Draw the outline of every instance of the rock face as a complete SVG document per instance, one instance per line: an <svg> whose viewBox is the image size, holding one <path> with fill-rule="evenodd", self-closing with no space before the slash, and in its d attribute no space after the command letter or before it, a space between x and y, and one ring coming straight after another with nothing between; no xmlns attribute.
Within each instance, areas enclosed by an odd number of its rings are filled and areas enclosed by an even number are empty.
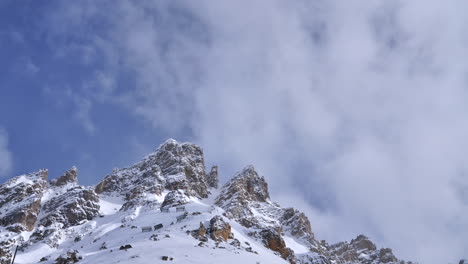
<svg viewBox="0 0 468 264"><path fill-rule="evenodd" d="M207 177L207 183L209 187L214 188L218 188L219 181L218 178L218 166L213 166L211 169L211 170Z"/></svg>
<svg viewBox="0 0 468 264"><path fill-rule="evenodd" d="M18 232L25 231L29 231L33 230L41 205L41 199L46 189L48 172L47 170L40 170L40 171L26 175L22 175L14 178L5 183L0 186L0 225L7 226L10 231Z"/></svg>
<svg viewBox="0 0 468 264"><path fill-rule="evenodd" d="M283 239L280 234L276 230L270 229L265 229L260 232L260 234L263 239L263 241L266 247L274 251L278 252L281 256L283 258L287 260L293 261L294 259L294 253L291 249L287 248L285 243Z"/></svg>
<svg viewBox="0 0 468 264"><path fill-rule="evenodd" d="M261 203L266 203L269 199L268 186L264 178L258 175L253 166L248 166L235 175L233 179L223 186L221 192L215 201L215 204L223 208L226 212L227 217L240 221L244 226L249 227L257 225L258 223L251 208Z"/></svg>
<svg viewBox="0 0 468 264"><path fill-rule="evenodd" d="M227 241L229 238L231 234L231 226L227 223L225 222L221 216L214 216L210 221L210 228L209 230L211 238L216 241Z"/></svg>
<svg viewBox="0 0 468 264"><path fill-rule="evenodd" d="M123 195L128 203L123 206L122 209L128 209L140 205L152 203L145 198L151 194L160 195L164 189L175 191L180 190L184 191L187 195L205 199L209 193L209 187L205 170L203 151L199 146L189 143L180 143L171 139L164 143L153 153L149 155L140 162L128 168L116 170L111 174L107 176L96 186L95 190L97 194Z"/></svg>
<svg viewBox="0 0 468 264"><path fill-rule="evenodd" d="M287 208L283 210L283 214L280 219L281 224L285 230L288 230L294 237L301 238L306 241L311 242L313 241L314 237L311 227L310 221L305 214L293 208Z"/></svg>
<svg viewBox="0 0 468 264"><path fill-rule="evenodd" d="M50 181L50 185L55 186L63 186L70 183L77 183L77 177L78 171L76 167L74 165L70 170L66 171L63 175L56 179Z"/></svg>
<svg viewBox="0 0 468 264"><path fill-rule="evenodd" d="M234 198L240 202L254 201L259 202L266 202L270 198L268 190L268 185L264 178L264 177L259 176L254 167L250 165L244 168L241 172L236 174L233 179L229 182L223 187L223 191L217 199L219 204L223 200Z"/></svg>
<svg viewBox="0 0 468 264"><path fill-rule="evenodd" d="M359 235L357 238L353 239L350 243L342 242L329 246L329 251L333 254L338 256L346 262L355 263L398 263L399 261L393 254L391 249L386 248L378 249L374 243L370 241L367 237L363 235Z"/></svg>
<svg viewBox="0 0 468 264"><path fill-rule="evenodd" d="M186 194L182 191L180 190L177 190L169 192L166 196L161 206L161 208L167 208L182 205L187 203L190 201Z"/></svg>
<svg viewBox="0 0 468 264"><path fill-rule="evenodd" d="M99 198L92 188L86 188L81 186L77 186L68 190L61 195L53 198L46 202L43 207L43 212L44 216L40 220L40 226L48 227L54 224L61 224L62 229L63 228L76 225L85 220L90 220L99 215Z"/></svg>

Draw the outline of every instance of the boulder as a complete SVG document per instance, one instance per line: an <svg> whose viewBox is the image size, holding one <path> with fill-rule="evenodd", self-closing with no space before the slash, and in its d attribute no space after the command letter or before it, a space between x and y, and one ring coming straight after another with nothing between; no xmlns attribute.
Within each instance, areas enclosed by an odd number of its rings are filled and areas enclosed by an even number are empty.
<svg viewBox="0 0 468 264"><path fill-rule="evenodd" d="M214 216L210 221L210 230L209 230L211 238L216 241L226 241L230 238L231 234L231 226L227 223L224 221L222 217L218 215L219 216Z"/></svg>

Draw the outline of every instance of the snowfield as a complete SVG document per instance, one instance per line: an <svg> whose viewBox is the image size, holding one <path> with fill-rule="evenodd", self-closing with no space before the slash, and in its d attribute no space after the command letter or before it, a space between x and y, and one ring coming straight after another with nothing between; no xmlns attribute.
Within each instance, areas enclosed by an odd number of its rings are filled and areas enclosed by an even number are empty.
<svg viewBox="0 0 468 264"><path fill-rule="evenodd" d="M223 219L231 225L233 235L240 243L239 247L231 245L232 239L225 242L216 242L210 239L202 246L197 245L201 242L190 235L190 231L198 229L201 221L207 225L210 219L216 215L222 215L223 210L210 203L217 194L212 194L209 198L201 200L197 198L191 197L191 202L185 205L185 209L189 216L177 223L176 217L184 214L184 212L176 212L176 207L170 208L169 213L163 213L159 209L137 208L132 212L124 212L118 211L124 202L120 199L115 197L101 197L100 201L102 216L78 226L71 227L66 230L58 248L52 248L45 244L41 243L28 247L24 252L18 251L15 263L20 264L38 263L44 256L49 259L40 263L54 263L56 258L70 250L77 250L82 257L79 263L159 263L169 263L161 259L164 255L174 259L170 263L196 263L200 264L215 263L289 263L272 251L264 247L262 243L251 238L247 234L249 230L235 222L225 218ZM163 223L163 228L156 231L142 232L142 227L153 226ZM302 250L307 248L288 238L286 240L289 246ZM126 250L119 250L120 246L130 245L133 247ZM255 253L248 252L250 246ZM130 221L128 215L132 216ZM165 197L157 197L161 199Z"/></svg>

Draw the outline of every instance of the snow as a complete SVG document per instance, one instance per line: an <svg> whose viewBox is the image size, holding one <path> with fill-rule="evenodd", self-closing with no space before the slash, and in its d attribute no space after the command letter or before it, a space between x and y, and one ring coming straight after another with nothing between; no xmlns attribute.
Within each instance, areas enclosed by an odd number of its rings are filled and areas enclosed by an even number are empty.
<svg viewBox="0 0 468 264"><path fill-rule="evenodd" d="M188 217L178 223L175 218L181 213L171 209L169 213L163 213L158 210L139 207L129 211L118 211L123 201L116 197L102 196L100 203L103 216L78 226L65 229L60 240L58 248L52 248L43 243L35 244L18 253L15 263L22 264L37 263L43 256L49 256L49 260L41 263L52 264L59 255L64 255L69 250L78 250L83 259L79 263L85 264L98 263L166 263L161 260L162 255L175 258L171 263L191 263L195 264L220 263L232 264L237 263L288 263L272 251L264 247L262 243L247 235L251 230L242 226L238 223L223 217L225 221L231 225L234 236L241 244L240 248L230 245L230 241L222 242L218 245L211 239L203 246L198 246L200 241L192 237L189 232L198 228L201 221L207 226L211 218L224 212L221 208L212 205L213 195L206 199L191 198L189 203L185 205ZM163 228L156 231L142 233L141 226L152 226L163 223ZM127 250L119 250L120 246L129 244L133 247ZM155 233L158 237L158 242L148 239ZM258 254L246 251L246 247L252 247ZM82 238L77 243L73 240L78 236ZM122 219L128 219L128 216L133 216L128 221L123 223ZM107 249L100 249L104 242ZM192 214L197 211L201 214Z"/></svg>
<svg viewBox="0 0 468 264"><path fill-rule="evenodd" d="M101 197L99 202L100 208L101 213L104 215L111 215L117 212L122 206L124 202L122 198L120 197L105 196Z"/></svg>
<svg viewBox="0 0 468 264"><path fill-rule="evenodd" d="M306 253L310 251L307 247L299 243L293 238L289 236L283 236L283 239L287 247L291 248L296 254L301 254Z"/></svg>
<svg viewBox="0 0 468 264"><path fill-rule="evenodd" d="M11 181L7 186L7 188L10 188L14 186L18 185L22 183L29 184L31 185L35 183L29 178L25 175L21 175L14 180L16 181Z"/></svg>

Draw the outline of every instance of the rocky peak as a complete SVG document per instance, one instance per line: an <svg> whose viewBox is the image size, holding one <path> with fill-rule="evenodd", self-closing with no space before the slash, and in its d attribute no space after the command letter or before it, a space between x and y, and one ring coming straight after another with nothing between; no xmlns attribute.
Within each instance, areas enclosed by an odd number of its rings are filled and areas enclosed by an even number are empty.
<svg viewBox="0 0 468 264"><path fill-rule="evenodd" d="M385 248L377 249L376 245L367 237L363 235L359 235L349 243L347 242L341 242L337 244L332 245L328 248L330 252L346 262L359 263L405 263L398 260L393 254L392 249Z"/></svg>
<svg viewBox="0 0 468 264"><path fill-rule="evenodd" d="M209 187L214 188L218 188L218 182L219 184L218 175L218 166L213 166L211 169L210 173L207 176L207 183Z"/></svg>
<svg viewBox="0 0 468 264"><path fill-rule="evenodd" d="M314 235L311 229L311 225L309 220L305 214L293 208L284 209L282 217L281 216L280 221L284 229L290 232L293 236L297 238L301 238L308 242L312 242Z"/></svg>
<svg viewBox="0 0 468 264"><path fill-rule="evenodd" d="M376 247L374 243L369 240L369 238L361 234L362 235L357 236L355 239L351 240L350 245L358 250L376 250Z"/></svg>
<svg viewBox="0 0 468 264"><path fill-rule="evenodd" d="M185 187L189 194L202 198L206 198L209 193L208 188L207 177L205 171L204 157L202 148L192 143L180 143L173 139L169 139L159 147L152 158L160 168L163 176L167 179L166 188L171 190L180 189L180 187Z"/></svg>
<svg viewBox="0 0 468 264"><path fill-rule="evenodd" d="M226 201L235 196L237 196L241 202L253 201L260 202L266 202L270 198L268 190L268 185L264 178L264 177L259 176L254 167L250 165L246 167L240 172L235 175L233 179L223 186L221 195L216 199L219 201L225 200Z"/></svg>
<svg viewBox="0 0 468 264"><path fill-rule="evenodd" d="M128 168L114 170L113 173L105 177L95 188L96 193L101 193L113 195L121 195L125 197L126 203L121 209L124 210L140 205L152 204L156 201L147 198L153 195L161 195L163 190L175 191L179 190L183 191L186 195L201 198L206 198L209 193L209 187L205 170L203 151L199 146L189 143L179 143L171 138L159 146L157 150L146 157L140 162Z"/></svg>
<svg viewBox="0 0 468 264"><path fill-rule="evenodd" d="M56 179L50 181L50 184L53 186L62 186L71 183L77 183L77 177L78 171L76 167L74 165L72 168L68 170L61 176Z"/></svg>
<svg viewBox="0 0 468 264"><path fill-rule="evenodd" d="M59 224L63 227L67 227L77 225L83 220L91 220L99 214L99 198L95 193L93 189L80 186L76 186L67 190L66 192L49 200L43 205L42 212L43 217L40 220L40 225L48 227L54 224Z"/></svg>
<svg viewBox="0 0 468 264"><path fill-rule="evenodd" d="M0 186L0 225L7 226L10 231L20 232L25 230L30 231L34 228L34 224L40 209L41 199L46 189L48 172L47 170L38 170L40 171L24 175L18 176L8 181Z"/></svg>

